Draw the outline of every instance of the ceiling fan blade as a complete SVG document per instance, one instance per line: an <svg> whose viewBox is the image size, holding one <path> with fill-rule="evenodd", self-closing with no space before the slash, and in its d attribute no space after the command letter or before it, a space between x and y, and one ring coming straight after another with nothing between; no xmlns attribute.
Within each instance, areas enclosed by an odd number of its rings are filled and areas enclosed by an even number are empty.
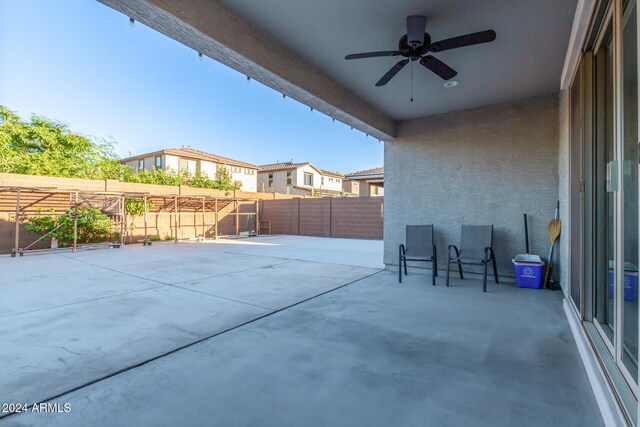
<svg viewBox="0 0 640 427"><path fill-rule="evenodd" d="M345 56L345 60L358 59L367 58L380 57L384 57L401 55L401 53L397 51L374 51L376 52L371 52L352 54Z"/></svg>
<svg viewBox="0 0 640 427"><path fill-rule="evenodd" d="M405 60L400 61L393 66L375 85L376 86L383 86L387 84L401 69L409 63L409 59L405 59Z"/></svg>
<svg viewBox="0 0 640 427"><path fill-rule="evenodd" d="M437 52L484 43L493 42L496 38L496 34L494 30L487 30L485 31L478 32L443 40L438 42L432 43L428 50L433 52Z"/></svg>
<svg viewBox="0 0 640 427"><path fill-rule="evenodd" d="M413 15L406 18L407 32L407 40L409 45L416 46L422 45L424 41L426 25L426 17L417 15Z"/></svg>
<svg viewBox="0 0 640 427"><path fill-rule="evenodd" d="M430 55L423 57L420 61L421 64L436 74L440 77L445 80L449 80L456 76L458 73L443 62L436 58Z"/></svg>

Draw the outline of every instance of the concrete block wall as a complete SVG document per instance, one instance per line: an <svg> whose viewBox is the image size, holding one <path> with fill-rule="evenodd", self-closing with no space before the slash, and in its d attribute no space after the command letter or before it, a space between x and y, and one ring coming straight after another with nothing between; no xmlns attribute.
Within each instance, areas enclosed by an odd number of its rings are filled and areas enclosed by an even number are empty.
<svg viewBox="0 0 640 427"><path fill-rule="evenodd" d="M358 236L362 238L379 240L383 239L384 199L380 197L361 197L357 198L350 198L332 199L331 222L331 233L333 237L343 237L348 238Z"/></svg>
<svg viewBox="0 0 640 427"><path fill-rule="evenodd" d="M385 204L384 227L385 245L384 262L390 268L397 266L398 245L404 241L406 224L434 224L441 268L445 268L446 250L449 244L459 244L461 224L494 224L494 243L500 275L514 277L511 260L514 255L525 251L523 214L527 213L529 217L531 252L542 255L547 253L549 246L545 227L553 215L558 195L558 96L553 95L526 99L404 122L400 126L398 139L385 143Z"/></svg>
<svg viewBox="0 0 640 427"><path fill-rule="evenodd" d="M263 200L260 204L260 220L271 220L272 234L285 234L343 238L383 239L384 198L378 197L364 197L362 198L334 198L312 199L282 200Z"/></svg>

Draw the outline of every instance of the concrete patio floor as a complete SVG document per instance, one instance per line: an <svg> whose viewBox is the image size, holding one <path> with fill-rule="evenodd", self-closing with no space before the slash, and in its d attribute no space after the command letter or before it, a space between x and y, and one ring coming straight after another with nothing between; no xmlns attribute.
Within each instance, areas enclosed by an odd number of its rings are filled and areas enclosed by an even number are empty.
<svg viewBox="0 0 640 427"><path fill-rule="evenodd" d="M399 286L396 273L381 270L382 242L285 236L274 236L229 242L181 244L28 256L21 259L1 258L0 331L4 340L0 350L0 394L2 402L37 402L62 393L52 402L71 403L71 413L21 413L0 419L0 425L450 425L529 425L598 426L603 424L563 310L560 293L519 289L512 285L491 285L488 294L481 293L479 280L452 281L452 287L430 286L428 276L412 274Z"/></svg>

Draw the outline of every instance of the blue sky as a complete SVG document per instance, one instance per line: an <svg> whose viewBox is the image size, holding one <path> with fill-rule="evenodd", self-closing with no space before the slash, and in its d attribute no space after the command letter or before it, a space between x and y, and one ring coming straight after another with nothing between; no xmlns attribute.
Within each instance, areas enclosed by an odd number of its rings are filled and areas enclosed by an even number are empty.
<svg viewBox="0 0 640 427"><path fill-rule="evenodd" d="M134 154L183 145L256 164L284 161L310 161L320 168L348 172L380 166L383 162L383 144L316 111L311 113L309 108L255 81L247 82L245 76L208 58L200 62L196 52L138 23L131 30L127 17L93 0L0 0L0 103L26 118L33 113L66 123L75 131L98 137L111 137L117 142L116 151L121 156L127 156L130 149Z"/></svg>

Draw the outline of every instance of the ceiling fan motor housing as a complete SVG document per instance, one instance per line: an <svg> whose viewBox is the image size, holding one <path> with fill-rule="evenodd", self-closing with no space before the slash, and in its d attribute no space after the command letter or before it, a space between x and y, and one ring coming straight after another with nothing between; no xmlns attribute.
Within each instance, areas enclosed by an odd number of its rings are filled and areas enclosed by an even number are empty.
<svg viewBox="0 0 640 427"><path fill-rule="evenodd" d="M415 47L422 45L424 42L424 34L426 26L426 17L418 15L411 15L406 18L407 28L407 39L409 45Z"/></svg>

